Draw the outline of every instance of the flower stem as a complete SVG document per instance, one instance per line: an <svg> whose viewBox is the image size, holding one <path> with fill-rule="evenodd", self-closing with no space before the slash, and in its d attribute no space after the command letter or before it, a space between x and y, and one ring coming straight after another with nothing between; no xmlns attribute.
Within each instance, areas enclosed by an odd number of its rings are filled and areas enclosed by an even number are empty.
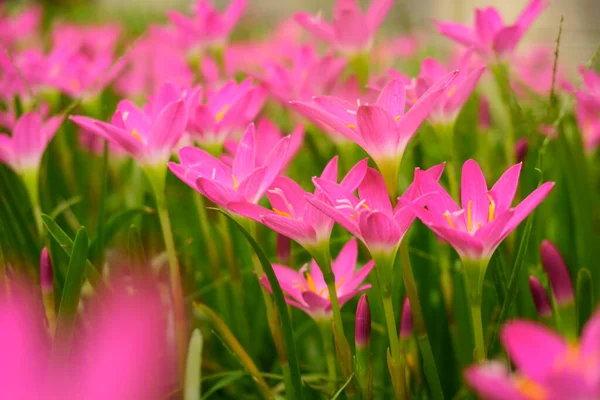
<svg viewBox="0 0 600 400"><path fill-rule="evenodd" d="M333 394L338 386L336 384L337 380L336 361L335 352L333 338L331 327L331 321L329 320L317 321L320 330L321 336L323 343L325 353L328 372L328 388L329 394Z"/></svg>
<svg viewBox="0 0 600 400"><path fill-rule="evenodd" d="M472 327L474 338L473 360L477 362L485 361L485 346L482 319L481 311L482 305L483 289L483 285L485 274L489 260L474 260L462 259L463 271L467 293L467 297L470 304Z"/></svg>
<svg viewBox="0 0 600 400"><path fill-rule="evenodd" d="M178 365L180 373L183 374L185 370L185 366L187 349L187 339L185 313L179 266L170 222L166 196L165 193L166 167L158 167L145 169L154 192L158 213L169 263L169 272L172 296L176 338L176 342L178 351Z"/></svg>
<svg viewBox="0 0 600 400"><path fill-rule="evenodd" d="M335 282L335 277L332 270L331 258L329 248L329 243L324 244L314 251L310 252L323 274L324 279L327 286L332 308L333 318L334 316L334 327L338 332L339 334L344 335L344 330L342 322L340 307Z"/></svg>
<svg viewBox="0 0 600 400"><path fill-rule="evenodd" d="M36 167L35 169L30 169L22 172L21 175L23 181L32 206L32 212L35 220L37 232L41 242L43 239L44 230L43 227L43 222L41 218L41 208L39 198L39 171Z"/></svg>

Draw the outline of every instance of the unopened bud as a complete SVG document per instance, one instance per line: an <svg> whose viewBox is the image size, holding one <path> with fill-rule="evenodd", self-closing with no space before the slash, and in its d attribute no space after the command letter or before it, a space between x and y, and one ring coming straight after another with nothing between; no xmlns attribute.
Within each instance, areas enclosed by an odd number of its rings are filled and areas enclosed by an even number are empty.
<svg viewBox="0 0 600 400"><path fill-rule="evenodd" d="M515 158L517 162L522 162L525 158L527 156L528 150L528 142L527 138L521 138L516 141L515 146Z"/></svg>
<svg viewBox="0 0 600 400"><path fill-rule="evenodd" d="M277 257L280 263L286 263L289 259L291 251L291 239L288 237L277 233L276 237Z"/></svg>
<svg viewBox="0 0 600 400"><path fill-rule="evenodd" d="M410 303L408 297L406 297L403 304L400 329L400 338L405 339L409 338L412 334L413 328L413 318L411 310Z"/></svg>
<svg viewBox="0 0 600 400"><path fill-rule="evenodd" d="M549 318L552 314L552 310L549 298L544 288L538 279L533 276L529 276L529 285L533 301L535 305L537 311L540 317L545 318Z"/></svg>
<svg viewBox="0 0 600 400"><path fill-rule="evenodd" d="M480 129L484 131L489 129L491 125L491 115L489 102L486 97L481 97L479 103L479 125Z"/></svg>
<svg viewBox="0 0 600 400"><path fill-rule="evenodd" d="M550 285L557 305L562 305L573 302L574 296L572 284L568 269L561 255L553 243L546 239L547 240L542 241L540 248L540 255L543 266L549 279Z"/></svg>
<svg viewBox="0 0 600 400"><path fill-rule="evenodd" d="M53 268L51 259L47 248L45 246L42 250L40 257L40 282L41 288L43 292L51 292L53 289Z"/></svg>
<svg viewBox="0 0 600 400"><path fill-rule="evenodd" d="M371 314L367 296L365 293L360 298L358 302L356 313L355 326L355 340L356 346L361 347L366 347L370 344L371 330Z"/></svg>

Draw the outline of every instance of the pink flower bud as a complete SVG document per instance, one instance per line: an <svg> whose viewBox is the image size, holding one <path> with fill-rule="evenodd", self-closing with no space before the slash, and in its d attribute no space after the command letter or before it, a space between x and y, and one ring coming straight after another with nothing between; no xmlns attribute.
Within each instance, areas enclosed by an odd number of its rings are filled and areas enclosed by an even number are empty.
<svg viewBox="0 0 600 400"><path fill-rule="evenodd" d="M547 294L544 288L536 277L530 275L529 280L529 285L533 301L535 305L537 311L541 318L547 318L551 316L552 310L550 302Z"/></svg>
<svg viewBox="0 0 600 400"><path fill-rule="evenodd" d="M563 305L572 302L574 299L573 289L571 280L567 266L557 248L547 239L542 242L540 248L540 255L543 266L548 276L554 297L558 305Z"/></svg>
<svg viewBox="0 0 600 400"><path fill-rule="evenodd" d="M43 292L51 292L53 289L53 268L51 259L47 248L45 246L42 250L40 257L40 280L41 288Z"/></svg>
<svg viewBox="0 0 600 400"><path fill-rule="evenodd" d="M515 144L515 157L517 162L522 162L525 158L527 156L528 150L528 142L527 138L519 138Z"/></svg>
<svg viewBox="0 0 600 400"><path fill-rule="evenodd" d="M484 131L489 129L491 125L491 117L489 101L485 97L481 97L479 104L479 128Z"/></svg>
<svg viewBox="0 0 600 400"><path fill-rule="evenodd" d="M291 239L288 237L278 233L276 236L277 256L278 261L282 263L286 263L289 259L291 250Z"/></svg>
<svg viewBox="0 0 600 400"><path fill-rule="evenodd" d="M356 346L362 347L366 347L370 344L371 330L371 314L368 301L367 295L363 294L360 298L357 306L355 324L355 340Z"/></svg>
<svg viewBox="0 0 600 400"><path fill-rule="evenodd" d="M400 338L405 339L409 338L412 334L413 328L413 318L411 310L410 303L407 296L404 301L402 312L400 330Z"/></svg>

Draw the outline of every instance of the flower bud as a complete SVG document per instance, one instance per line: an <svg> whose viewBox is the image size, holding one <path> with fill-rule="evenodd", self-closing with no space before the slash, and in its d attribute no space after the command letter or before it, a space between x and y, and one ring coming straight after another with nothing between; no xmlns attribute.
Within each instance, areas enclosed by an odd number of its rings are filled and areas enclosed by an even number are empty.
<svg viewBox="0 0 600 400"><path fill-rule="evenodd" d="M47 248L45 246L42 250L40 257L40 282L41 288L44 293L53 291L53 268L51 259Z"/></svg>
<svg viewBox="0 0 600 400"><path fill-rule="evenodd" d="M561 255L555 246L547 239L542 242L540 248L540 255L543 266L549 279L550 285L557 305L563 305L573 302L574 296L572 284L568 269Z"/></svg>
<svg viewBox="0 0 600 400"><path fill-rule="evenodd" d="M276 242L277 258L280 263L287 263L290 257L291 247L291 239L286 236L282 235L278 233L276 236Z"/></svg>
<svg viewBox="0 0 600 400"><path fill-rule="evenodd" d="M484 131L488 130L491 125L491 117L489 101L485 97L481 97L479 103L479 128Z"/></svg>
<svg viewBox="0 0 600 400"><path fill-rule="evenodd" d="M409 338L412 334L413 328L413 318L411 310L410 303L407 296L404 301L402 312L400 330L400 339L405 339Z"/></svg>
<svg viewBox="0 0 600 400"><path fill-rule="evenodd" d="M515 158L517 162L522 162L525 158L527 156L528 150L528 142L527 138L519 138L515 144Z"/></svg>
<svg viewBox="0 0 600 400"><path fill-rule="evenodd" d="M540 317L545 318L549 318L552 314L552 310L550 302L547 294L544 288L536 277L530 275L529 280L529 285L533 301L535 305L537 311Z"/></svg>
<svg viewBox="0 0 600 400"><path fill-rule="evenodd" d="M371 314L368 301L367 295L363 294L360 298L358 302L356 313L355 326L355 340L356 346L361 347L366 347L370 344L371 330Z"/></svg>

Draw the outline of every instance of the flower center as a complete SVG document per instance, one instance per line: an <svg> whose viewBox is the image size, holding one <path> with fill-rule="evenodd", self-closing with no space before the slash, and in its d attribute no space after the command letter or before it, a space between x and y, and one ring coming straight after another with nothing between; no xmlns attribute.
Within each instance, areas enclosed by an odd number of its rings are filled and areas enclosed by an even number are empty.
<svg viewBox="0 0 600 400"><path fill-rule="evenodd" d="M221 109L215 116L215 120L218 122L221 122L228 110L229 110L230 106L229 104L225 104Z"/></svg>

